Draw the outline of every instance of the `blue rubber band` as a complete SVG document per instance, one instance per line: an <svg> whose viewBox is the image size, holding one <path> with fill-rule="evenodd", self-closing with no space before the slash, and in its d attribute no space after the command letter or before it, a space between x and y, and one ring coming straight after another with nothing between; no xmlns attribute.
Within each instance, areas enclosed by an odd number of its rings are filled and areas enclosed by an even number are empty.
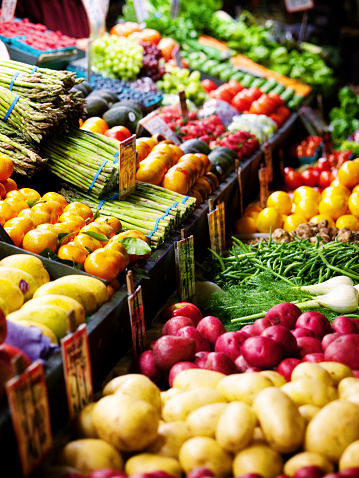
<svg viewBox="0 0 359 478"><path fill-rule="evenodd" d="M38 68L37 66L34 66L31 71L30 74L31 74L35 73Z"/></svg>
<svg viewBox="0 0 359 478"><path fill-rule="evenodd" d="M153 234L157 231L159 222L160 220L160 218L157 218L155 224L154 229L149 233L148 237L151 238Z"/></svg>
<svg viewBox="0 0 359 478"><path fill-rule="evenodd" d="M172 208L175 208L179 203L177 201L173 204L174 205L170 207Z"/></svg>
<svg viewBox="0 0 359 478"><path fill-rule="evenodd" d="M119 193L114 194L112 197L109 198L106 198L100 201L99 205L97 206L97 210L100 210L103 205L106 202L104 201L108 201L114 199L118 196L119 196Z"/></svg>
<svg viewBox="0 0 359 478"><path fill-rule="evenodd" d="M185 196L181 203L184 204L185 204L185 203L189 198L189 196Z"/></svg>
<svg viewBox="0 0 359 478"><path fill-rule="evenodd" d="M4 122L6 122L11 113L17 102L20 98L20 96L21 95L17 94L14 99L9 108L4 118L3 119Z"/></svg>
<svg viewBox="0 0 359 478"><path fill-rule="evenodd" d="M15 73L14 74L12 78L10 83L9 90L12 91L14 84L14 83L16 79L20 73L19 71Z"/></svg>
<svg viewBox="0 0 359 478"><path fill-rule="evenodd" d="M87 193L90 193L98 177L105 165L108 161L109 160L104 160L103 162L98 169L88 190L87 189Z"/></svg>
<svg viewBox="0 0 359 478"><path fill-rule="evenodd" d="M119 160L119 151L118 151L112 156L116 159L113 161L113 164L116 164Z"/></svg>

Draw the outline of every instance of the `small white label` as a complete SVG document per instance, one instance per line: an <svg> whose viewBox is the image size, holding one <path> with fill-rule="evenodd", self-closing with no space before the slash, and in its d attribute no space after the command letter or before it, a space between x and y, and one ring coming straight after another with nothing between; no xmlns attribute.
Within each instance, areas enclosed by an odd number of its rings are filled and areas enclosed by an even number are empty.
<svg viewBox="0 0 359 478"><path fill-rule="evenodd" d="M133 112L129 112L128 115L129 120L132 122L134 122L136 118L135 114Z"/></svg>
<svg viewBox="0 0 359 478"><path fill-rule="evenodd" d="M82 2L86 11L90 25L91 35L97 36L104 32L105 28L105 13L103 9L103 5L96 0L82 0Z"/></svg>
<svg viewBox="0 0 359 478"><path fill-rule="evenodd" d="M314 1L312 0L285 0L285 5L288 12L291 13L295 12L302 11L314 8Z"/></svg>
<svg viewBox="0 0 359 478"><path fill-rule="evenodd" d="M17 3L17 0L3 0L2 3L1 14L0 21L3 22L7 22L13 20Z"/></svg>

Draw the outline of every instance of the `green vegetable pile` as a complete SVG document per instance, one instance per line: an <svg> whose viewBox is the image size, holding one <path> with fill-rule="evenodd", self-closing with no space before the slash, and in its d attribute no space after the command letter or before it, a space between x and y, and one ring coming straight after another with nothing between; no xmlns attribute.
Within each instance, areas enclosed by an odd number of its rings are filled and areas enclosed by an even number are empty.
<svg viewBox="0 0 359 478"><path fill-rule="evenodd" d="M339 142L347 139L347 137L353 134L355 130L359 129L359 97L350 87L344 87L339 91L338 98L341 105L332 109L329 114L332 128L332 136L335 141ZM345 149L352 149L350 146Z"/></svg>

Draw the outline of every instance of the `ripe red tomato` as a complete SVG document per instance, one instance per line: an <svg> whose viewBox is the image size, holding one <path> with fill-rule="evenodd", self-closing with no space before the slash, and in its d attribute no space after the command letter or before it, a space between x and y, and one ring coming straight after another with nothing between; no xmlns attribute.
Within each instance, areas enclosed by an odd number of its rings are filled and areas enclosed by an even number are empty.
<svg viewBox="0 0 359 478"><path fill-rule="evenodd" d="M213 81L209 79L205 79L201 81L201 84L204 90L208 93L217 89L217 86L214 81Z"/></svg>
<svg viewBox="0 0 359 478"><path fill-rule="evenodd" d="M308 169L302 172L301 174L304 185L312 187L317 185L318 183L319 176L319 172L313 168L308 168Z"/></svg>
<svg viewBox="0 0 359 478"><path fill-rule="evenodd" d="M296 171L292 168L286 167L284 170L284 180L285 184L288 188L293 190L298 188L299 187L303 184L302 175Z"/></svg>
<svg viewBox="0 0 359 478"><path fill-rule="evenodd" d="M331 183L335 178L331 171L329 171L325 170L320 173L318 183L321 188L324 189L330 186Z"/></svg>
<svg viewBox="0 0 359 478"><path fill-rule="evenodd" d="M123 126L116 126L109 129L104 133L105 136L116 139L119 141L123 141L131 136L131 133L128 128L127 128Z"/></svg>
<svg viewBox="0 0 359 478"><path fill-rule="evenodd" d="M316 167L317 171L320 173L323 171L330 171L331 168L330 163L328 159L324 157L323 157L318 160L318 163Z"/></svg>

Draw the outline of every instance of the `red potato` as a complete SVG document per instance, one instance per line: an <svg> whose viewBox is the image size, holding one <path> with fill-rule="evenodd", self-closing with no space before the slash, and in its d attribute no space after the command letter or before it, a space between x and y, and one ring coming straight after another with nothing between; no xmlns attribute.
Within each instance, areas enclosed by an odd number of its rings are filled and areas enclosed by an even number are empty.
<svg viewBox="0 0 359 478"><path fill-rule="evenodd" d="M195 328L190 326L189 326L181 328L177 331L176 336L186 337L190 338L194 340L196 344L196 348L195 352L206 351L210 352L211 350L208 340Z"/></svg>
<svg viewBox="0 0 359 478"><path fill-rule="evenodd" d="M223 374L228 375L235 373L237 373L237 369L232 359L228 357L225 353L219 352L210 352L208 355L205 367L207 370L211 370L223 373Z"/></svg>
<svg viewBox="0 0 359 478"><path fill-rule="evenodd" d="M318 312L314 311L309 311L300 315L297 320L295 327L296 328L302 327L311 330L315 334L321 337L321 338L328 333L332 332L331 325L328 319L322 314Z"/></svg>
<svg viewBox="0 0 359 478"><path fill-rule="evenodd" d="M67 472L64 476L63 478L85 478L84 475L81 474L76 472ZM92 475L93 477L92 473L87 477L91 478Z"/></svg>
<svg viewBox="0 0 359 478"><path fill-rule="evenodd" d="M202 478L215 477L215 474L209 469L205 467L196 467L186 475L186 478Z"/></svg>
<svg viewBox="0 0 359 478"><path fill-rule="evenodd" d="M250 366L265 369L271 369L278 365L282 358L282 351L280 347L276 342L269 338L260 336L255 336L253 337L249 337L243 344L241 348L242 354Z"/></svg>
<svg viewBox="0 0 359 478"><path fill-rule="evenodd" d="M302 313L302 312L296 305L289 302L283 302L285 303L278 304L267 311L265 318L271 320L274 324L281 325L285 327L291 331L295 326L296 322L298 318Z"/></svg>
<svg viewBox="0 0 359 478"><path fill-rule="evenodd" d="M174 379L178 373L179 373L184 370L189 369L199 368L196 364L192 362L185 361L183 362L179 362L172 366L169 373L168 382L170 387L172 388Z"/></svg>
<svg viewBox="0 0 359 478"><path fill-rule="evenodd" d="M333 341L325 350L324 355L326 361L334 361L342 363L346 365L355 370L359 369L359 334L348 334L346 335L342 335Z"/></svg>
<svg viewBox="0 0 359 478"><path fill-rule="evenodd" d="M243 355L239 355L241 356L238 356L234 363L235 363L238 372L243 373L249 368L250 368L250 366L246 360L244 359Z"/></svg>
<svg viewBox="0 0 359 478"><path fill-rule="evenodd" d="M334 332L342 334L359 334L359 329L358 325L354 322L353 322L351 318L344 316L339 316L332 322L331 327Z"/></svg>
<svg viewBox="0 0 359 478"><path fill-rule="evenodd" d="M125 478L129 475L119 470L108 468L105 469L95 470L88 475L88 478ZM82 476L84 475L80 475L78 476Z"/></svg>
<svg viewBox="0 0 359 478"><path fill-rule="evenodd" d="M250 373L261 372L259 371L263 370L257 367L248 367L245 371L244 373Z"/></svg>
<svg viewBox="0 0 359 478"><path fill-rule="evenodd" d="M291 379L291 376L292 372L296 366L300 363L301 363L301 360L296 358L289 358L282 360L278 365L276 371L282 375L286 380L288 383Z"/></svg>
<svg viewBox="0 0 359 478"><path fill-rule="evenodd" d="M206 364L207 359L209 352L205 351L200 351L195 354L195 358L194 363L200 368L204 369Z"/></svg>
<svg viewBox="0 0 359 478"><path fill-rule="evenodd" d="M246 325L239 330L245 332L250 336L256 335L254 333L254 331L253 324L248 324Z"/></svg>
<svg viewBox="0 0 359 478"><path fill-rule="evenodd" d="M283 474L279 475L275 478L291 478L287 475Z"/></svg>
<svg viewBox="0 0 359 478"><path fill-rule="evenodd" d="M317 466L307 466L302 468L301 468L295 472L294 477L295 478L321 478L324 474L322 470Z"/></svg>
<svg viewBox="0 0 359 478"><path fill-rule="evenodd" d="M359 378L359 370L352 370L354 377Z"/></svg>
<svg viewBox="0 0 359 478"><path fill-rule="evenodd" d="M301 327L299 328L298 328L291 330L292 336L293 334L295 338L304 337L314 337L315 339L315 335L311 330Z"/></svg>
<svg viewBox="0 0 359 478"><path fill-rule="evenodd" d="M172 312L171 316L173 317L178 316L184 316L189 317L194 323L196 327L197 325L203 317L201 312L200 311L194 304L190 303L182 302L184 303L174 304L178 306L181 305L180 307L176 307Z"/></svg>
<svg viewBox="0 0 359 478"><path fill-rule="evenodd" d="M193 339L185 337L173 336L167 335L161 337L157 340L153 350L155 364L162 370L170 370L172 366L179 362L186 361L193 361L195 356L196 343Z"/></svg>
<svg viewBox="0 0 359 478"><path fill-rule="evenodd" d="M176 476L161 470L157 470L157 471L140 473L136 473L129 476L132 478L176 478Z"/></svg>
<svg viewBox="0 0 359 478"><path fill-rule="evenodd" d="M337 333L336 332L334 333L328 334L323 337L322 342L322 346L324 353L326 349L336 338L337 338L343 334Z"/></svg>
<svg viewBox="0 0 359 478"><path fill-rule="evenodd" d="M320 363L324 361L324 353L310 353L306 355L302 358L303 363L304 361L316 363Z"/></svg>
<svg viewBox="0 0 359 478"><path fill-rule="evenodd" d="M194 327L194 323L190 318L182 316L177 316L168 320L164 325L162 331L162 336L167 335L176 335L177 332L183 327L190 326Z"/></svg>
<svg viewBox="0 0 359 478"><path fill-rule="evenodd" d="M306 355L308 354L317 353L322 353L323 351L321 344L321 341L315 338L311 337L298 337L297 340L298 349L299 357L302 358Z"/></svg>
<svg viewBox="0 0 359 478"><path fill-rule="evenodd" d="M263 478L262 475L255 473L245 473L241 475L240 474L238 478Z"/></svg>
<svg viewBox="0 0 359 478"><path fill-rule="evenodd" d="M349 468L340 471L340 475L341 477L352 478L359 478L359 468L357 467L352 467L354 468Z"/></svg>
<svg viewBox="0 0 359 478"><path fill-rule="evenodd" d="M236 331L232 332L227 332L221 335L217 340L215 344L215 352L222 352L226 354L230 358L234 361L241 353L241 347L245 340L249 337L247 333L242 331Z"/></svg>
<svg viewBox="0 0 359 478"><path fill-rule="evenodd" d="M264 330L269 327L275 325L275 323L269 319L263 318L255 320L255 321L252 325L252 329L253 335L261 335Z"/></svg>
<svg viewBox="0 0 359 478"><path fill-rule="evenodd" d="M197 325L197 329L208 341L213 349L216 341L222 334L226 333L226 329L222 323L217 317L211 316L205 316Z"/></svg>
<svg viewBox="0 0 359 478"><path fill-rule="evenodd" d="M359 320L355 318L350 318L351 321L357 325L357 326L359 330Z"/></svg>
<svg viewBox="0 0 359 478"><path fill-rule="evenodd" d="M153 349L149 350L146 350L139 355L135 361L133 366L134 372L143 374L150 378L153 382L157 384L160 380L162 376L162 371L158 367L155 362L153 354Z"/></svg>
<svg viewBox="0 0 359 478"><path fill-rule="evenodd" d="M279 344L282 350L283 358L292 357L296 357L298 352L297 343L296 339L287 328L281 325L275 325L267 328L260 334L264 337L267 337L273 340Z"/></svg>

